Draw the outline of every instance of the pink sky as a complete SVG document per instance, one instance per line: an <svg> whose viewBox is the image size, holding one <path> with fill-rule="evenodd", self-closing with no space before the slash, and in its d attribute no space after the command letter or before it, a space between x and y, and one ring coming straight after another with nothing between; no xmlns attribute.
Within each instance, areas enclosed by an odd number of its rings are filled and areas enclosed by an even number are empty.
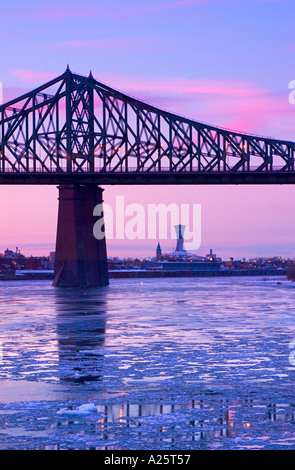
<svg viewBox="0 0 295 470"><path fill-rule="evenodd" d="M146 212L149 203L201 204L202 210L201 232L202 240L198 253L205 254L211 248L223 257L244 257L260 255L277 255L295 256L295 242L293 247L293 234L295 230L295 206L292 186L227 186L125 187L111 187L105 187L104 200L115 209L116 195L124 196L126 204L140 203ZM293 109L284 97L248 82L228 80L192 80L177 78L155 78L136 80L124 75L106 75L99 78L103 81L129 93L133 90L133 95L156 104L158 96L162 97L162 103L179 114L196 117L198 108L202 110L205 122L213 115L226 127L251 132L261 133L264 128L267 134L277 126L277 135L285 139L290 133L291 114ZM57 216L57 200L58 192L56 187L2 186L0 191L4 203L0 208L0 218L6 223L1 226L0 241L0 249L19 247L24 254L46 255L55 249L55 240ZM109 240L107 253L111 256L147 256L154 255L157 240L141 240L133 241L125 240ZM10 73L17 78L24 88L19 90L20 94L25 91L28 83L40 83L51 79L54 75L35 70L15 69ZM175 245L175 239L160 240L163 251L172 251ZM4 95L10 98L17 91L6 89ZM126 216L126 222L131 219Z"/></svg>
<svg viewBox="0 0 295 470"><path fill-rule="evenodd" d="M5 101L20 95L63 73L68 63L73 71L88 76L90 69L97 80L158 107L196 120L231 129L294 141L294 119L295 107L288 102L288 83L294 79L294 0L284 0L284 9L280 0L171 0L127 1L110 0L105 6L94 0L84 0L83 5L77 0L41 2L15 0L15 9L3 3L2 14L0 73ZM138 202L146 208L149 202L202 204L202 242L198 253L203 254L211 248L223 257L247 257L259 255L278 255L295 257L295 213L294 190L292 186L249 186L105 187L105 201L114 205L116 195L125 195L126 204ZM0 190L1 202L0 251L18 246L24 254L47 254L55 248L58 190L54 187L1 186ZM119 240L107 243L109 255L154 255L157 242ZM173 249L175 240L160 241L164 252Z"/></svg>
<svg viewBox="0 0 295 470"><path fill-rule="evenodd" d="M141 204L147 213L148 204L157 204L161 202L168 205L172 203L185 204L201 204L202 215L201 224L202 243L197 253L204 254L211 248L223 257L244 257L262 255L278 255L295 256L295 251L293 242L295 227L295 217L294 188L290 186L211 186L143 187L105 187L104 200L116 210L116 196L124 196L126 205L137 203ZM1 227L1 251L8 247L14 249L17 245L25 255L48 255L49 251L54 251L57 217L57 200L58 192L55 187L33 187L11 186L1 188L2 200L10 202L1 205L0 214L1 220L6 222ZM126 239L116 241L111 239L108 243L108 254L112 256L132 256L147 256L154 255L157 240L139 240L131 241ZM160 240L163 252L171 251L175 246L175 239ZM125 221L132 219L126 216Z"/></svg>

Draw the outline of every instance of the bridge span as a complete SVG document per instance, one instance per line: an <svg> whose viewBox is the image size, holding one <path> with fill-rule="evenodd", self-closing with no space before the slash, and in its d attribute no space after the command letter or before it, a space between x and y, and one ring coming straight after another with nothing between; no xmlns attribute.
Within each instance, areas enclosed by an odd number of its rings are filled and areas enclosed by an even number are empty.
<svg viewBox="0 0 295 470"><path fill-rule="evenodd" d="M93 207L102 201L101 185L250 184L295 184L295 142L237 132L202 123L168 112L129 96L95 80L91 73L88 77L72 73L68 67L62 75L31 91L0 106L0 184L53 184L59 187L59 209L56 252L55 285L107 285L106 240L95 240L92 232L93 220Z"/></svg>

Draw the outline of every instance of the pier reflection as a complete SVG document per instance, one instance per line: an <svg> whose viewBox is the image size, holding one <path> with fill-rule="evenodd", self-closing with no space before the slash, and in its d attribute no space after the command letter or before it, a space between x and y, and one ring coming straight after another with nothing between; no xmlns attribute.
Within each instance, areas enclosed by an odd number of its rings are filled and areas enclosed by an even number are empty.
<svg viewBox="0 0 295 470"><path fill-rule="evenodd" d="M76 383L82 383L88 381L96 381L101 379L103 355L100 354L100 349L103 345L106 325L106 313L107 309L106 292L106 288L89 288L85 289L69 288L57 288L55 291L55 304L57 315L57 329L59 364L59 377L61 381Z"/></svg>

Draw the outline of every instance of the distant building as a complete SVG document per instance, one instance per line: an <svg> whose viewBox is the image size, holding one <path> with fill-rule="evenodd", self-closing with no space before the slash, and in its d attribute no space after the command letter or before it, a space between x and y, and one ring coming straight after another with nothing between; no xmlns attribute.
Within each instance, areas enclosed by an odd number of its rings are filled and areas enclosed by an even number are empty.
<svg viewBox="0 0 295 470"><path fill-rule="evenodd" d="M21 257L23 257L23 256L18 248L19 247L16 247L16 251L14 252L11 250L7 248L4 252L4 258L9 259L13 259Z"/></svg>
<svg viewBox="0 0 295 470"><path fill-rule="evenodd" d="M159 241L157 246L156 253L156 257L157 261L160 261L161 259L162 253Z"/></svg>
<svg viewBox="0 0 295 470"><path fill-rule="evenodd" d="M197 271L220 271L220 263L217 261L169 261L165 260L160 263L155 261L146 261L142 262L142 266L141 266L143 270L162 270L166 272L170 272Z"/></svg>
<svg viewBox="0 0 295 470"><path fill-rule="evenodd" d="M11 259L15 257L15 255L13 251L7 248L4 252L4 258L9 259Z"/></svg>
<svg viewBox="0 0 295 470"><path fill-rule="evenodd" d="M184 247L184 240L183 238L185 227L184 225L176 225L175 227L177 238L176 250L174 251L182 253L185 252L187 252L186 251Z"/></svg>
<svg viewBox="0 0 295 470"><path fill-rule="evenodd" d="M206 258L211 261L216 261L217 259L217 258L216 254L214 254L212 249L210 249L210 253L206 255Z"/></svg>

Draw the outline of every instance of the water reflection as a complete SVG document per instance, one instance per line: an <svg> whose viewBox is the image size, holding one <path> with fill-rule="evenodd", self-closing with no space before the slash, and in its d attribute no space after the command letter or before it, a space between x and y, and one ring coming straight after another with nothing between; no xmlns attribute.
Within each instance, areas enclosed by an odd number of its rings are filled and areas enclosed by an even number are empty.
<svg viewBox="0 0 295 470"><path fill-rule="evenodd" d="M275 443L276 438L274 433L281 425L284 429L285 445L293 441L294 409L291 405L268 403L262 404L260 400L247 399L230 401L225 399L208 400L204 399L193 399L184 404L167 404L127 403L108 405L97 405L97 417L88 418L87 422L81 417L67 419L63 416L57 425L63 434L72 436L72 444L75 449L74 434L78 432L86 437L85 447L89 449L104 450L149 449L190 449L221 448L226 443L227 448L264 448L267 436L272 435ZM47 445L43 449L60 449L60 446ZM249 414L251 410L251 419L249 422Z"/></svg>
<svg viewBox="0 0 295 470"><path fill-rule="evenodd" d="M102 367L103 355L100 354L100 350L103 345L105 336L107 304L106 295L107 291L106 288L92 288L82 289L72 288L66 289L58 287L55 291L55 302L56 312L58 349L59 361L59 377L61 381L76 383L81 383L100 380L102 373Z"/></svg>
<svg viewBox="0 0 295 470"><path fill-rule="evenodd" d="M160 282L131 280L113 283L106 289L55 289L43 282L5 285L5 294L1 294L0 316L3 357L0 369L2 400L0 407L1 446L9 448L60 448L137 449L254 448L276 447L295 448L293 395L294 371L289 362L290 342L294 337L294 288L264 286L238 280L216 280L180 281L164 279ZM97 409L89 414L67 413L69 409L93 403Z"/></svg>

